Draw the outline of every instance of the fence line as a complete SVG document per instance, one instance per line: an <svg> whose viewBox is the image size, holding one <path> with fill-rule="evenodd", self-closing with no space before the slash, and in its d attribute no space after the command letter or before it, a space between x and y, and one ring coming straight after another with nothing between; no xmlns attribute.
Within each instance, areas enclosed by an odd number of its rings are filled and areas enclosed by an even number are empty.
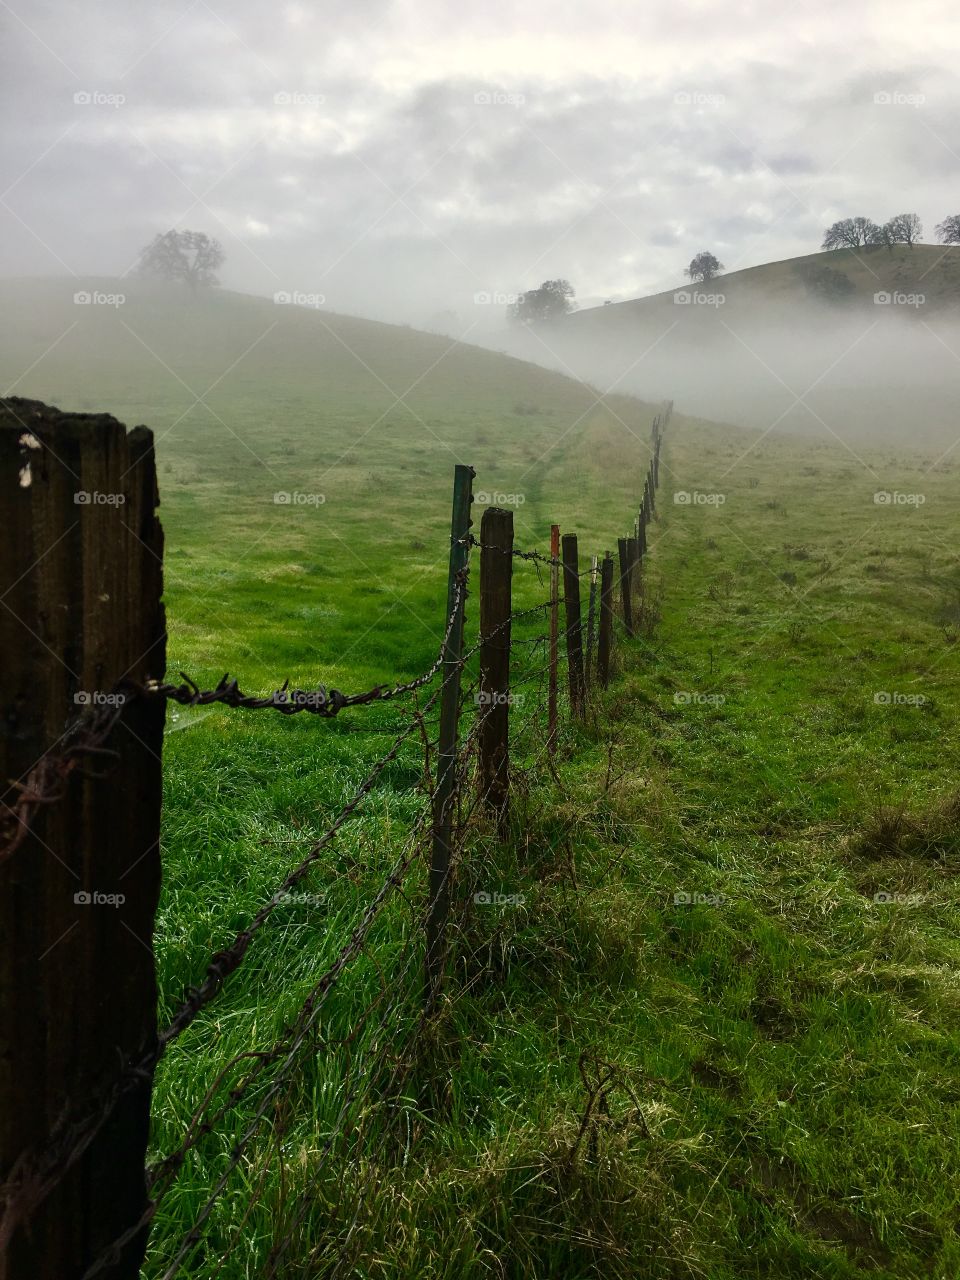
<svg viewBox="0 0 960 1280"><path fill-rule="evenodd" d="M265 696L247 695L227 674L209 691L181 672L181 685L164 681L162 650L154 639L140 657L128 648L106 662L90 640L98 670L114 670L113 703L83 713L25 769L3 757L4 776L21 777L0 794L0 866L16 885L24 859L62 842L63 833L110 808L112 771L133 749L117 745L118 732L143 706L154 719L166 702L334 718L344 711L431 692L424 706L408 707L390 746L282 883L228 946L211 956L199 985L190 989L162 1032L156 1029L153 987L124 992L132 1027L145 1028L120 1048L120 1070L104 1065L82 1094L58 1109L43 1133L0 1140L0 1275L6 1280L42 1274L125 1280L139 1275L149 1225L192 1151L258 1088L258 1103L205 1202L167 1262L164 1280L192 1255L232 1174L258 1135L263 1119L295 1083L298 1054L318 1025L320 1009L348 966L365 950L377 918L399 894L406 902L405 879L426 860L429 872L426 900L409 935L406 964L382 988L375 1004L394 993L385 1018L409 1004L408 972L423 962L426 980L422 1011L408 1037L408 1059L395 1055L390 1080L396 1087L416 1063L415 1047L442 999L451 932L456 859L479 809L491 813L499 841L509 839L511 692L541 680L540 693L521 732L543 714L542 681L546 679L547 732L533 759L551 761L559 730L561 652L567 663L568 706L572 720L581 719L610 679L616 595L626 636L642 622L646 527L654 516L662 435L672 413L672 401L653 421L651 457L635 522L627 538L618 539L619 574L608 551L599 559L579 569L577 537L552 526L550 555L513 545L513 513L487 509L479 540L470 532L473 468L456 468L444 637L434 663L416 678L350 695L333 688L291 689L286 681ZM146 1172L144 1162L152 1074L169 1047L221 993L279 903L298 886L374 789L382 773L416 734L421 738L427 791L399 857L368 902L352 931L272 1046L241 1054L222 1067L178 1145ZM0 400L0 461L23 457L23 435L13 444L4 409L22 425L25 413L48 470L19 510L26 524L64 525L63 541L70 546L56 466L69 438L79 470L109 441L119 468L135 454L140 466L140 524L159 545L152 439L112 424L105 432L28 402ZM143 1182L108 1212L97 1195L79 1204L62 1190L90 1171L121 1151L126 1170L139 1150ZM108 527L101 522L99 553L120 586L146 588L149 598L128 597L125 608L159 618L159 571L131 573L122 563L142 554L128 544L110 545ZM512 608L512 564L550 569L550 596L532 607ZM68 1257L62 1238L51 1244L36 1228L54 1212L80 1214L85 1244ZM480 550L480 639L466 647L463 636L472 548ZM129 835L148 870L159 872L159 809ZM366 1068L340 1110L343 1117L386 1061L365 1048ZM21 582L28 545L22 557L2 562L8 594ZM549 631L532 637L516 635L517 626L546 611ZM271 1249L268 1274L275 1275L290 1246L291 1234ZM232 1071L249 1057L254 1065L216 1102ZM586 626L581 615L579 582L591 579ZM480 662L479 681L464 689L463 676L475 656ZM460 721L471 696L477 707L462 742ZM81 598L76 622L83 630L91 626L87 597ZM19 975L5 955L7 980L29 985L30 972ZM30 1072L35 1061L14 1055L13 1074ZM531 661L517 669L512 655L528 645ZM340 1047L359 1036L373 1004ZM440 719L429 734L426 716L439 705ZM324 1148L324 1161L334 1150L336 1127ZM599 608L599 643L594 663L594 631ZM102 626L93 637L103 648Z"/></svg>

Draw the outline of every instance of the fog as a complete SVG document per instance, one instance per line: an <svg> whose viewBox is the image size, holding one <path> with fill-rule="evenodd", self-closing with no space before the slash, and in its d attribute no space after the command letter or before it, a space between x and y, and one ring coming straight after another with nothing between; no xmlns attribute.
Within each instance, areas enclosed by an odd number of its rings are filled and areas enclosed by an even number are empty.
<svg viewBox="0 0 960 1280"><path fill-rule="evenodd" d="M934 313L882 303L834 308L799 298L786 307L755 300L741 306L650 305L638 315L625 307L606 307L586 312L535 332L503 328L499 336L504 350L584 379L603 392L629 392L650 400L674 399L678 411L768 431L788 431L846 446L854 453L872 442L908 453L920 447L935 459L949 456L960 443L960 313L944 306ZM722 277L709 288L722 291Z"/></svg>

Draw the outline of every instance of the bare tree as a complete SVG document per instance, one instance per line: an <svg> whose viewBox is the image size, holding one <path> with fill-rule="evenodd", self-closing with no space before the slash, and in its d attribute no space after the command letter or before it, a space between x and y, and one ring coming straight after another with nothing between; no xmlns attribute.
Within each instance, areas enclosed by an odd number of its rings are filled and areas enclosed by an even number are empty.
<svg viewBox="0 0 960 1280"><path fill-rule="evenodd" d="M943 244L960 244L960 214L948 216L944 221L938 224L935 229L939 242Z"/></svg>
<svg viewBox="0 0 960 1280"><path fill-rule="evenodd" d="M141 274L158 276L167 280L186 282L194 293L199 286L210 287L220 283L216 273L225 260L225 252L218 241L201 232L173 230L158 235L141 253L138 270Z"/></svg>
<svg viewBox="0 0 960 1280"><path fill-rule="evenodd" d="M905 244L912 248L922 235L922 224L918 215L914 213L903 213L890 219L883 227L884 241L890 246L899 243Z"/></svg>
<svg viewBox="0 0 960 1280"><path fill-rule="evenodd" d="M683 273L693 281L698 282L708 283L713 279L724 269L722 263L711 253L707 251L701 251L691 261Z"/></svg>
<svg viewBox="0 0 960 1280"><path fill-rule="evenodd" d="M871 220L861 216L841 220L833 224L825 233L822 248L828 250L844 248L859 249L884 243L883 229Z"/></svg>

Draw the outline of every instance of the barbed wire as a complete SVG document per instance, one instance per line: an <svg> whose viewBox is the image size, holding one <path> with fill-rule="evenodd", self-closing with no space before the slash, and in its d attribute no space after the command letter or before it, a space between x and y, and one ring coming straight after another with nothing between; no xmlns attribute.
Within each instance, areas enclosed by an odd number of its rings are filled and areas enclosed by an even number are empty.
<svg viewBox="0 0 960 1280"><path fill-rule="evenodd" d="M462 604L465 600L468 569L456 573L453 602L438 655L429 668L415 679L392 686L382 684L352 696L322 685L313 690L289 689L289 681L262 698L242 693L237 682L225 674L214 689L204 691L182 671L182 686L154 680L141 684L124 678L94 711L85 711L27 773L25 780L12 784L18 795L14 805L4 804L5 813L0 818L0 864L15 853L25 840L38 809L62 800L68 778L85 762L99 758L117 762L120 756L105 745L127 706L133 700L159 697L186 706L220 704L235 708L276 710L287 716L304 712L331 719L345 708L380 703L407 695L431 683L447 659L447 649Z"/></svg>
<svg viewBox="0 0 960 1280"><path fill-rule="evenodd" d="M513 558L566 570L562 559L544 555L536 550L525 550L518 548L506 548L491 544L483 543L473 535L468 535L467 539L460 539L461 544L467 544L477 549L489 551L511 556ZM578 572L576 576L583 577L589 574L590 568Z"/></svg>

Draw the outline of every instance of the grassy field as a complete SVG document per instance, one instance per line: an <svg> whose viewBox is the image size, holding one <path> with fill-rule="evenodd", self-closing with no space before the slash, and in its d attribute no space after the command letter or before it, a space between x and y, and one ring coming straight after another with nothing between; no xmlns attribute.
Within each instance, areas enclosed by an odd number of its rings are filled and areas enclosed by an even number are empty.
<svg viewBox="0 0 960 1280"><path fill-rule="evenodd" d="M960 1102L957 1024L960 836L956 668L960 622L955 469L898 451L853 457L842 448L721 427L676 415L669 431L646 587L644 636L618 648L619 677L584 728L565 730L556 779L541 766L535 732L523 741L514 839L504 847L471 837L463 880L525 897L522 905L465 912L448 992L421 1068L433 1105L403 1104L404 1141L379 1160L358 1140L348 1159L312 1181L350 1063L336 1044L388 972L401 984L397 1024L414 1024L419 990L409 912L400 901L379 921L372 949L345 976L283 1123L264 1186L257 1185L270 1137L237 1171L185 1276L256 1277L297 1193L311 1188L305 1227L281 1275L384 1277L708 1277L952 1277L959 1273ZM517 542L543 547L551 519L599 551L628 526L646 466L651 406L620 398L599 406L588 389L533 367L415 333L223 296L178 313L150 298L76 317L53 287L3 349L3 382L19 392L72 408L105 409L158 431L172 667L210 681L228 669L256 692L285 677L352 689L426 668L440 641L452 463L477 466L476 490L518 493ZM168 1012L347 799L398 719L387 707L322 725L209 710L170 720L165 763L164 886L157 940L163 1010ZM316 898L277 913L222 999L180 1040L160 1068L154 1146L168 1151L228 1058L269 1044L334 953L400 849L419 803L420 755L412 742L306 886ZM161 1210L148 1275L159 1276L242 1130L242 1115L195 1151ZM519 571L519 605L545 595L533 568ZM324 494L323 503L274 505L276 491Z"/></svg>

